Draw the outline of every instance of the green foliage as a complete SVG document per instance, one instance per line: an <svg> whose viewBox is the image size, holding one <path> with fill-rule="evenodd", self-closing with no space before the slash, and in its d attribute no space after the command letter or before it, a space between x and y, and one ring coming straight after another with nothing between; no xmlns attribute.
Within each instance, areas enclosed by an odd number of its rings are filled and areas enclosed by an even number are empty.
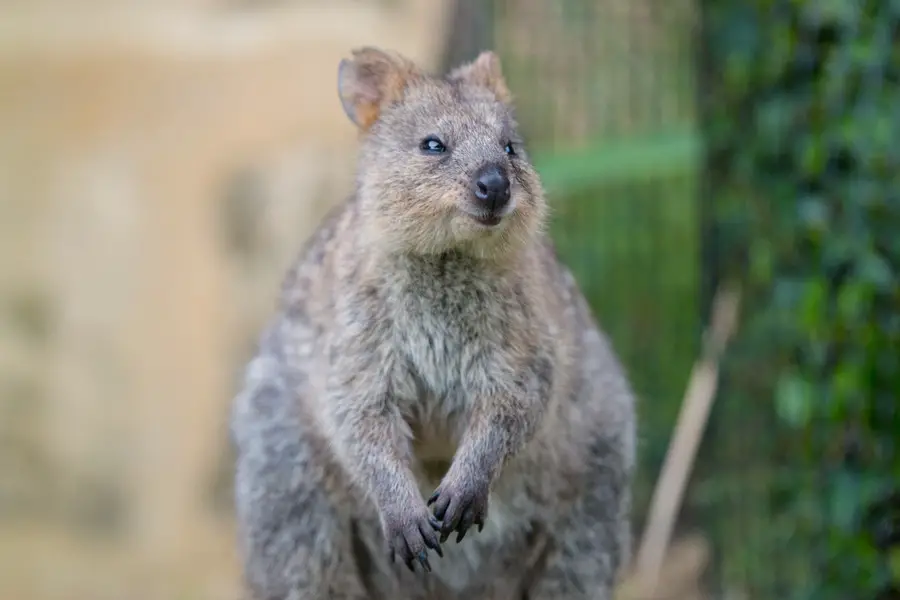
<svg viewBox="0 0 900 600"><path fill-rule="evenodd" d="M747 294L742 332L728 361L722 409L715 427L722 450L720 470L741 469L758 474L759 502L736 514L723 508L723 520L738 518L751 525L722 529L723 572L753 597L822 600L888 598L900 593L900 451L900 158L900 1L884 0L707 0L705 28L709 81L705 97L718 272L743 279Z"/></svg>

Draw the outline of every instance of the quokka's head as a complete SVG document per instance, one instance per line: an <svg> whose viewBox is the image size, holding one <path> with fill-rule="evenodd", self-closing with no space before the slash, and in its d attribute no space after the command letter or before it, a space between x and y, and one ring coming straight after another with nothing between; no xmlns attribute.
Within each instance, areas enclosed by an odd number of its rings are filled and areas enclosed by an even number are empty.
<svg viewBox="0 0 900 600"><path fill-rule="evenodd" d="M461 65L442 78L427 74L401 55L372 48L361 48L340 63L338 75L339 94L344 111L363 133L358 170L359 198L367 227L371 227L377 240L400 252L437 253L458 249L486 257L513 252L542 229L547 211L540 181L529 160L513 118L511 98L496 54L485 51L470 63Z"/></svg>

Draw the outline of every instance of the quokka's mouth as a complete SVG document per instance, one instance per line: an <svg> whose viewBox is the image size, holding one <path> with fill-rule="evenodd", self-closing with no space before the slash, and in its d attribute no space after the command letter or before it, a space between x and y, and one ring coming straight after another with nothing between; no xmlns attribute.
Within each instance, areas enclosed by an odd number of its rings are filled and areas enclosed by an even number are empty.
<svg viewBox="0 0 900 600"><path fill-rule="evenodd" d="M481 225L488 227L494 227L500 224L503 219L503 215L490 214L485 215L470 215L471 218Z"/></svg>
<svg viewBox="0 0 900 600"><path fill-rule="evenodd" d="M515 213L516 205L513 200L503 206L492 210L481 206L474 206L470 205L461 207L461 212L474 222L486 229L492 229L503 225Z"/></svg>

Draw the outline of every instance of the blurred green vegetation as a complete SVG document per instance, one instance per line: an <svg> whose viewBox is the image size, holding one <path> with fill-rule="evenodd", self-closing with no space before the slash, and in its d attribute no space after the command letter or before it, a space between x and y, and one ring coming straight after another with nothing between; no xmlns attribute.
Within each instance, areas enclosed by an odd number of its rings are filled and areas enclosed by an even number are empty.
<svg viewBox="0 0 900 600"><path fill-rule="evenodd" d="M639 398L640 426L639 470L635 490L635 518L639 527L675 422L689 373L699 349L700 315L700 242L698 196L701 148L695 112L694 50L690 25L694 17L690 3L642 1L600 3L584 0L554 2L494 0L493 5L494 40L489 44L501 53L505 73L516 96L517 114L529 149L549 195L552 210L551 231L562 259L573 271L602 325L628 370Z"/></svg>
<svg viewBox="0 0 900 600"><path fill-rule="evenodd" d="M716 233L711 267L722 276L741 278L746 291L743 329L729 359L709 447L717 459L699 493L706 494L722 554L722 576L731 587L740 586L749 597L793 600L884 599L900 597L900 408L900 143L900 1L709 0L704 2L706 59L705 130L709 147L710 219Z"/></svg>
<svg viewBox="0 0 900 600"><path fill-rule="evenodd" d="M741 331L725 361L723 383L683 513L715 539L720 593L751 598L813 600L900 597L900 408L900 144L900 3L895 0L710 0L693 2L490 1L494 38L487 44L501 52L528 145L548 189L553 209L552 234L631 374L640 397L640 466L636 490L636 519L640 521L669 440L715 283L726 278L741 280L745 294Z"/></svg>

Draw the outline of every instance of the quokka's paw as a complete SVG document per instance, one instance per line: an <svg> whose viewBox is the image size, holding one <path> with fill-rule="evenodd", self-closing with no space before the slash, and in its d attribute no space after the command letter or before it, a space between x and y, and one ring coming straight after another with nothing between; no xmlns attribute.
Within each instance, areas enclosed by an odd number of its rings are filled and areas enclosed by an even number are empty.
<svg viewBox="0 0 900 600"><path fill-rule="evenodd" d="M398 557L411 571L415 571L413 561L418 560L425 570L431 572L431 567L428 558L428 548L434 550L441 558L443 554L436 532L440 530L440 523L424 508L416 515L405 514L396 516L390 515L384 517L384 531L392 563Z"/></svg>
<svg viewBox="0 0 900 600"><path fill-rule="evenodd" d="M480 532L483 528L488 508L489 487L487 482L455 479L443 480L437 489L429 499L427 504L432 507L434 516L442 522L440 529L441 535L440 541L444 542L453 531L457 532L456 542L459 543L473 525L477 525Z"/></svg>

